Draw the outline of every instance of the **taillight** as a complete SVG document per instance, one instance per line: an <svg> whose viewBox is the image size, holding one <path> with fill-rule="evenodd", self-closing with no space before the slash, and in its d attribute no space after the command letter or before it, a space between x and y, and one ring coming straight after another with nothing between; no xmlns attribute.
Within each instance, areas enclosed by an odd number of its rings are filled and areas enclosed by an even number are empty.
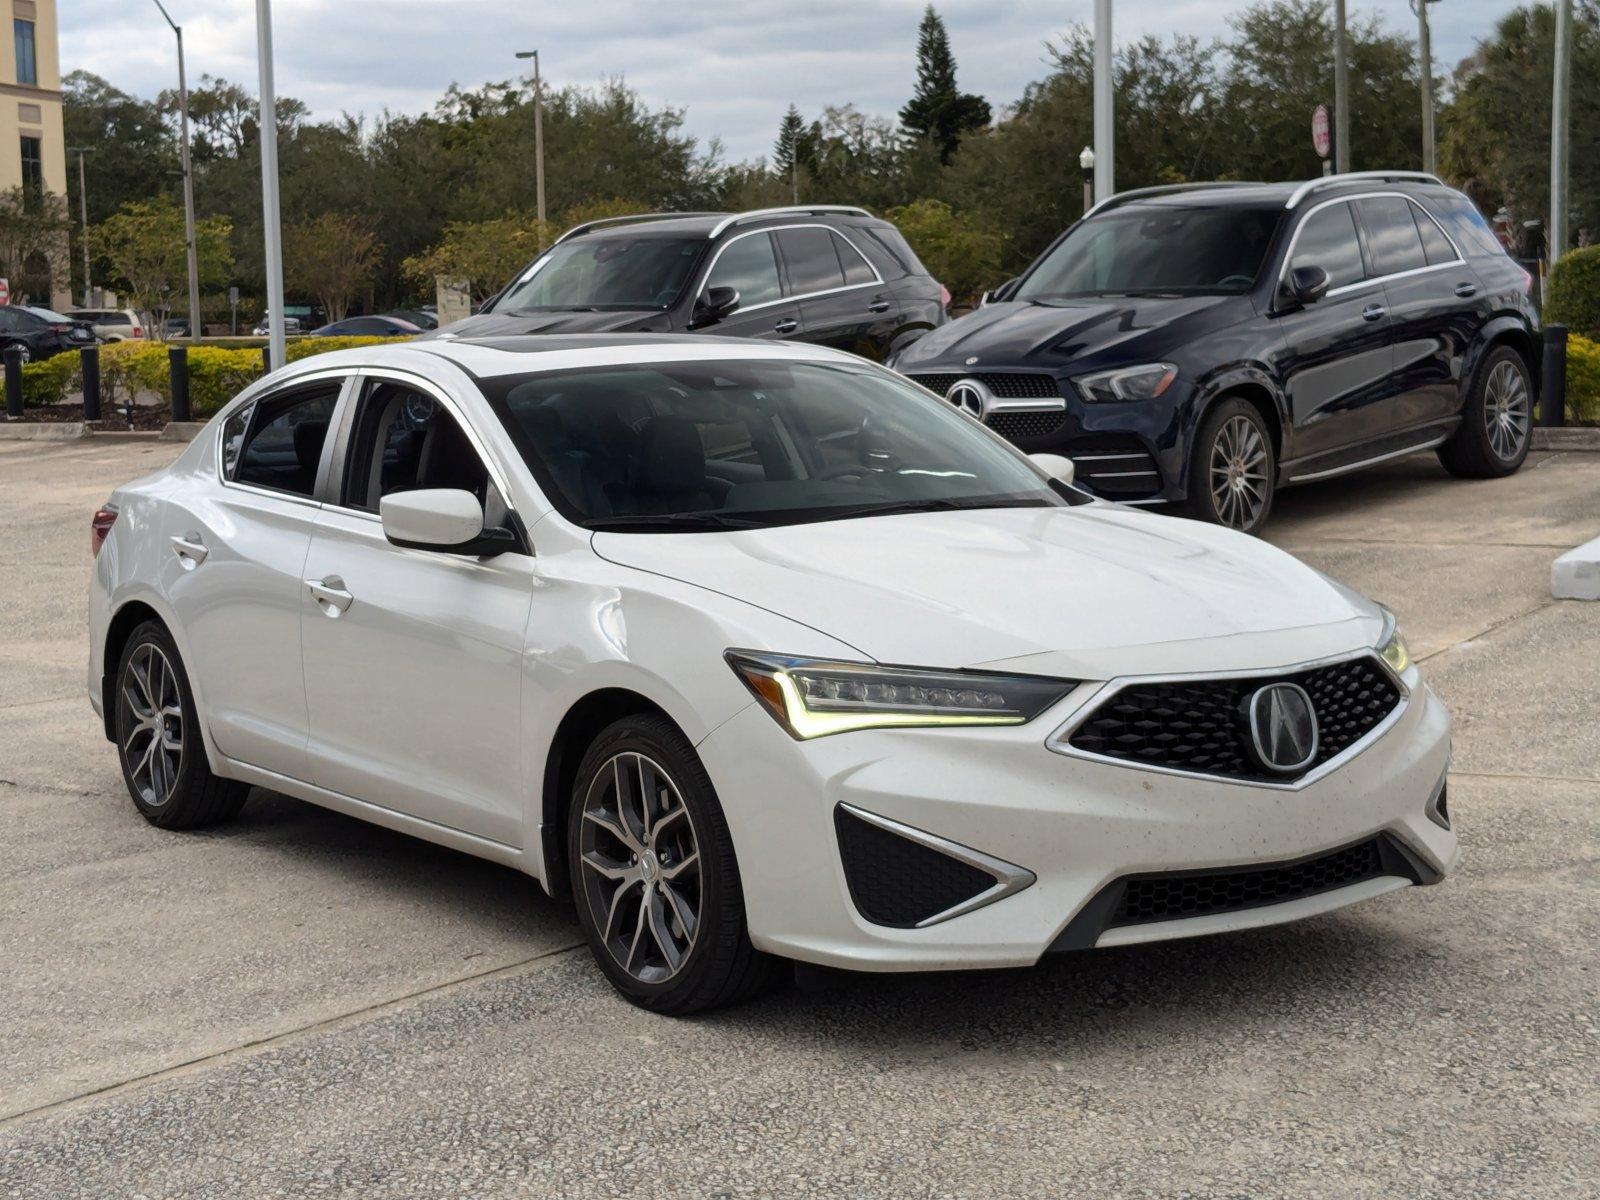
<svg viewBox="0 0 1600 1200"><path fill-rule="evenodd" d="M141 325L134 325L132 333L132 337L136 339L144 337L144 331Z"/></svg>
<svg viewBox="0 0 1600 1200"><path fill-rule="evenodd" d="M92 555L97 557L109 534L118 516L118 511L114 506L106 505L97 510L91 520L91 547Z"/></svg>
<svg viewBox="0 0 1600 1200"><path fill-rule="evenodd" d="M951 303L952 298L951 294L946 286L942 284L940 286L940 294L941 308L948 310Z"/></svg>

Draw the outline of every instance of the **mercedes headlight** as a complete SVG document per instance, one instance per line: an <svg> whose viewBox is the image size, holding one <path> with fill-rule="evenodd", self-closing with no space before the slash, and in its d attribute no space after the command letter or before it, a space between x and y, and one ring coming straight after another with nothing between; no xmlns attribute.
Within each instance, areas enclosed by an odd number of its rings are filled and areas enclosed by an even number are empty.
<svg viewBox="0 0 1600 1200"><path fill-rule="evenodd" d="M797 740L862 729L900 727L996 726L1022 724L1034 718L1076 686L1076 681L1028 676L900 668L730 651L726 660L771 715Z"/></svg>
<svg viewBox="0 0 1600 1200"><path fill-rule="evenodd" d="M1408 650L1398 628L1396 619L1393 613L1384 607L1384 628L1376 647L1380 656L1397 675L1402 675L1411 663Z"/></svg>
<svg viewBox="0 0 1600 1200"><path fill-rule="evenodd" d="M1092 402L1120 402L1149 400L1161 396L1177 378L1177 366L1166 363L1155 363L1105 371L1076 377L1073 381L1085 400Z"/></svg>

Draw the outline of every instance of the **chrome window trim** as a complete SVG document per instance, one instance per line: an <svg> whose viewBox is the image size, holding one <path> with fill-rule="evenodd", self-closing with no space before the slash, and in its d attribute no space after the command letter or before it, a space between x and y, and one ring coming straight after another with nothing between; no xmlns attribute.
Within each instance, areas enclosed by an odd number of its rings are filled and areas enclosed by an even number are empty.
<svg viewBox="0 0 1600 1200"><path fill-rule="evenodd" d="M875 277L873 282L850 285L802 294L791 295L753 305L741 306L728 315L732 317L780 304L796 303L815 298L866 288L887 286L869 257L862 253L858 245L844 233L832 226L817 221L776 226L743 232L728 238L717 247L693 294L696 300L704 293L718 262L728 246L741 239L764 234L773 235L788 229L819 228L842 237L869 267ZM781 256L781 252L774 243L775 260ZM780 265L780 288L783 282Z"/></svg>
<svg viewBox="0 0 1600 1200"><path fill-rule="evenodd" d="M1422 211L1442 232L1457 256L1454 260L1365 279L1330 289L1323 298L1331 299L1390 281L1455 267L1465 267L1467 264L1458 244L1441 222L1416 198L1399 191L1370 191L1335 197L1320 202L1310 207L1300 216L1285 252L1278 280L1277 290L1281 290L1286 283L1295 248L1307 221L1323 209L1339 204L1352 204L1360 199L1398 197ZM1359 244L1361 234L1359 217L1352 211L1352 219L1356 225Z"/></svg>
<svg viewBox="0 0 1600 1200"><path fill-rule="evenodd" d="M795 205L753 210L727 216L714 227L708 236L714 239L731 227L742 222L781 216L835 214L860 216L870 218L872 214L867 210L858 206L821 204L823 205Z"/></svg>
<svg viewBox="0 0 1600 1200"><path fill-rule="evenodd" d="M1118 676L1106 682L1045 740L1047 749L1066 757L1155 774L1278 791L1300 792L1339 770L1379 741L1406 713L1412 693L1403 678L1392 670L1373 647L1283 666L1225 671L1208 671L1161 675ZM1372 730L1336 756L1294 781L1255 780L1147 764L1081 750L1070 745L1070 736L1112 697L1127 687L1166 683L1193 683L1235 679L1270 679L1365 658L1376 664L1396 686L1400 697L1393 710Z"/></svg>
<svg viewBox="0 0 1600 1200"><path fill-rule="evenodd" d="M324 507L316 498L234 481L225 476L223 459L222 429L237 409L249 405L257 405L304 386L336 378L341 379L341 388L334 407L334 420L330 420L329 437L323 448L324 458L330 453L337 419L360 369L346 366L328 368L298 375L279 384L263 381L263 386L252 394L248 388L222 409L211 421L215 428L213 454L217 480L221 487L253 495L272 498L317 509Z"/></svg>
<svg viewBox="0 0 1600 1200"><path fill-rule="evenodd" d="M838 807L852 816L925 847L937 851L994 877L995 884L981 893L916 923L911 928L920 929L952 919L986 906L1023 890L1036 881L1036 874L1024 868L931 833L841 801Z"/></svg>

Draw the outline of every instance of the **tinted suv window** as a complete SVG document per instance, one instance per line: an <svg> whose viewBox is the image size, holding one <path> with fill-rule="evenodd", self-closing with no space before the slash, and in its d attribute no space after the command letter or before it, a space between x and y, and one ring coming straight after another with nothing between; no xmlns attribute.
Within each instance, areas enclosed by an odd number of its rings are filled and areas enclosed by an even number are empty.
<svg viewBox="0 0 1600 1200"><path fill-rule="evenodd" d="M1291 269L1302 267L1320 267L1328 273L1331 289L1360 281L1365 273L1353 217L1348 203L1336 203L1315 212L1300 226L1289 265Z"/></svg>
<svg viewBox="0 0 1600 1200"><path fill-rule="evenodd" d="M739 291L741 308L781 299L781 285L771 234L759 233L737 238L726 245L718 257L706 281L706 287L730 287Z"/></svg>
<svg viewBox="0 0 1600 1200"><path fill-rule="evenodd" d="M1453 191L1440 194L1429 193L1427 202L1443 220L1450 233L1465 254L1475 257L1491 256L1504 257L1506 252L1485 219L1473 203L1464 195Z"/></svg>
<svg viewBox="0 0 1600 1200"><path fill-rule="evenodd" d="M1366 233L1375 272L1380 276L1423 268L1428 264L1409 200L1396 196L1364 198L1356 201Z"/></svg>
<svg viewBox="0 0 1600 1200"><path fill-rule="evenodd" d="M322 450L339 393L339 384L331 385L256 406L260 414L242 446L235 475L235 481L303 496L313 495Z"/></svg>
<svg viewBox="0 0 1600 1200"><path fill-rule="evenodd" d="M1439 265L1457 260L1459 256L1450 241L1435 220L1419 207L1412 205L1412 211L1429 265Z"/></svg>
<svg viewBox="0 0 1600 1200"><path fill-rule="evenodd" d="M845 278L830 230L817 227L782 229L777 235L787 268L791 294L801 295L845 287Z"/></svg>
<svg viewBox="0 0 1600 1200"><path fill-rule="evenodd" d="M872 268L859 252L847 241L836 233L833 236L835 250L844 270L844 277L847 285L858 285L876 282L876 276Z"/></svg>

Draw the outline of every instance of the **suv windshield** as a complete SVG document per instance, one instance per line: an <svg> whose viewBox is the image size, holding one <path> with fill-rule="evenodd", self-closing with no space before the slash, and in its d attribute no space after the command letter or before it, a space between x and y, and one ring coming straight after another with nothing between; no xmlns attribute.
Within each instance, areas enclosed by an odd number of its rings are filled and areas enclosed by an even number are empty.
<svg viewBox="0 0 1600 1200"><path fill-rule="evenodd" d="M1256 278L1283 212L1279 209L1197 208L1131 205L1091 218L1075 227L1024 280L1011 299L1039 301L1108 295L1171 295L1238 294L1248 290Z"/></svg>
<svg viewBox="0 0 1600 1200"><path fill-rule="evenodd" d="M1024 457L960 412L894 376L868 366L739 360L609 367L504 377L479 382L545 492L564 516L591 529L648 532L763 527L879 514L973 508L1062 506L1068 503Z"/></svg>
<svg viewBox="0 0 1600 1200"><path fill-rule="evenodd" d="M494 312L513 313L558 310L658 310L668 308L679 295L707 243L704 238L611 236L578 239L557 245L538 259L493 306Z"/></svg>

